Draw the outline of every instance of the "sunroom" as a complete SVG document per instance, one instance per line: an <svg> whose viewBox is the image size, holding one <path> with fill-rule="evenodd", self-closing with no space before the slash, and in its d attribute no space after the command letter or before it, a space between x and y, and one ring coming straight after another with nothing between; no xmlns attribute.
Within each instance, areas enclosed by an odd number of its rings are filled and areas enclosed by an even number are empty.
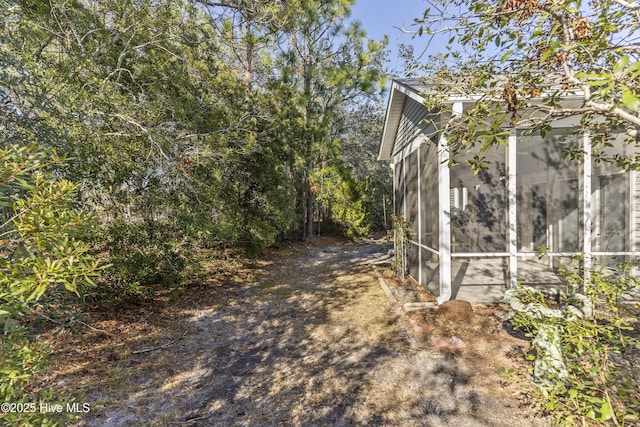
<svg viewBox="0 0 640 427"><path fill-rule="evenodd" d="M493 146L484 154L486 168L475 174L466 161L478 153L473 150L455 155L454 165L450 167L451 154L447 144L447 136L439 131L446 118L464 112L474 101L457 96L447 99L443 110L434 113L425 107L424 95L430 88L422 79L400 79L392 82L378 159L391 162L394 178L394 214L403 215L413 231L404 251L407 271L417 281L428 288L441 302L451 299L464 299L479 302L501 301L505 289L521 284L536 287L563 288L562 267L576 265L583 276L602 265L637 260L640 253L640 177L637 171L627 172L607 162L598 162L593 153L590 133L575 134L575 119L564 119L551 123L552 129L542 136L523 129L510 129L507 144ZM631 155L639 147L625 142L622 133L607 150L609 155ZM579 161L564 155L570 150L583 152Z"/></svg>

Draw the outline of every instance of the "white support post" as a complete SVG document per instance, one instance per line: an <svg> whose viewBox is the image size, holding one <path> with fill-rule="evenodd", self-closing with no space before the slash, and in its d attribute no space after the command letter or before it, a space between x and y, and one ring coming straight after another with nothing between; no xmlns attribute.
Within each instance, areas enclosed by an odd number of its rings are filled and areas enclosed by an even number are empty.
<svg viewBox="0 0 640 427"><path fill-rule="evenodd" d="M514 290L517 286L517 253L518 249L517 234L517 143L516 129L512 129L509 135L507 151L508 153L508 179L507 183L508 189L508 201L509 239L509 287Z"/></svg>
<svg viewBox="0 0 640 427"><path fill-rule="evenodd" d="M640 233L636 224L637 224L640 218L638 218L638 212L640 200L639 190L640 188L638 179L640 178L640 174L636 171L631 171L630 175L629 188L630 198L629 203L630 209L630 213L629 242L628 249L633 252L638 250ZM631 277L638 278L639 269L634 261L631 271Z"/></svg>
<svg viewBox="0 0 640 427"><path fill-rule="evenodd" d="M407 177L406 169L407 165L406 156L403 149L402 160L402 165L403 175L402 179L403 185L403 207L402 214L405 221L407 220L407 194L406 175ZM405 278L405 274L407 270L407 243L404 237L400 240L402 241L402 245L400 249L401 253L401 268L402 274L401 277L403 282Z"/></svg>
<svg viewBox="0 0 640 427"><path fill-rule="evenodd" d="M446 137L441 134L438 144L438 160L439 228L439 295L437 299L438 303L440 304L450 299L452 294L451 283L451 245L450 188L449 150Z"/></svg>
<svg viewBox="0 0 640 427"><path fill-rule="evenodd" d="M447 140L445 135L440 135L438 143L438 159L439 217L439 293L437 300L439 305L450 299L452 295L451 264L451 219L450 196L450 170L449 166L450 154ZM460 116L463 112L463 106L462 102L457 102L453 104L453 115Z"/></svg>
<svg viewBox="0 0 640 427"><path fill-rule="evenodd" d="M397 209L396 190L397 192L396 186L398 170L398 163L395 158L391 166L393 173L392 172L393 178L393 183L392 187L393 191L393 213L391 229L393 230L394 256L397 262L398 251L397 253L397 241L396 230L393 224L393 219L396 215Z"/></svg>
<svg viewBox="0 0 640 427"><path fill-rule="evenodd" d="M592 167L592 146L589 132L585 131L583 138L583 148L584 152L583 163L583 241L584 263L584 282L585 286L589 281L591 276L592 262L592 205L591 201L592 193L591 189Z"/></svg>
<svg viewBox="0 0 640 427"><path fill-rule="evenodd" d="M629 194L628 201L629 211L628 218L629 224L636 224L638 219L636 213L636 191L638 175L638 171L632 170L629 174L628 184ZM627 238L629 243L626 249L630 251L636 251L636 245L637 233L636 228L634 225L627 227Z"/></svg>
<svg viewBox="0 0 640 427"><path fill-rule="evenodd" d="M397 170L397 162L394 161L390 166L392 170L393 180L393 187L392 185L393 192L392 190L393 196L393 214L395 217L395 215L397 211L396 202L397 204L396 195L396 190L395 186Z"/></svg>
<svg viewBox="0 0 640 427"><path fill-rule="evenodd" d="M407 210L406 205L407 207L406 175L406 167L407 163L406 161L406 157L403 152L402 163L402 170L403 174L402 178L403 188L403 201L402 214L405 218L406 219L407 214Z"/></svg>
<svg viewBox="0 0 640 427"><path fill-rule="evenodd" d="M417 150L417 166L418 186L417 202L418 210L417 208L418 224L418 242L419 244L417 249L418 251L418 283L422 286L422 272L423 268L422 263L422 227L421 214L422 210L421 197L421 186L422 182L421 175L421 166L420 162L421 158L421 151L422 149L420 145Z"/></svg>

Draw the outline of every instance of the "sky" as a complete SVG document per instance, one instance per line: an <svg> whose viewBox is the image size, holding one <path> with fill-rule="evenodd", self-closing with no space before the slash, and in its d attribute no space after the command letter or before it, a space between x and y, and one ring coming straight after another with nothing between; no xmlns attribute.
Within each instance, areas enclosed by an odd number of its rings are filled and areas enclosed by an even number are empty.
<svg viewBox="0 0 640 427"><path fill-rule="evenodd" d="M428 4L425 0L358 0L351 12L351 19L361 22L370 39L381 40L385 34L389 36L389 45L390 53L388 66L392 74L398 77L403 77L403 60L398 58L399 51L398 44L410 44L414 46L416 56L424 51L428 41L426 36L413 38L413 34L405 33L399 29L414 32L418 29L414 23L414 19L421 18Z"/></svg>

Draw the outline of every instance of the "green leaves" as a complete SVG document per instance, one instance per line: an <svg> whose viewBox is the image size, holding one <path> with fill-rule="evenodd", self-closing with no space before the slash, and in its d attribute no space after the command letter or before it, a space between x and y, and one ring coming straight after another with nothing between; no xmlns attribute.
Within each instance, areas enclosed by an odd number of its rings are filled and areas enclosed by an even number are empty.
<svg viewBox="0 0 640 427"><path fill-rule="evenodd" d="M627 84L620 83L620 80L630 75L634 81L640 74L640 63L636 62L629 66L629 58L625 55L619 59L613 69L612 73L603 72L595 73L590 73L584 72L576 74L576 78L583 80L588 85L598 90L593 96L595 99L599 99L611 96L611 94L616 95L615 90L620 90L619 105L625 107L634 112L640 110L640 99L636 96L637 92L629 87Z"/></svg>
<svg viewBox="0 0 640 427"><path fill-rule="evenodd" d="M512 81L520 104L512 116L501 115L497 108L487 111L487 115L477 115L468 122L477 123L478 130L493 119L499 119L503 128L518 127L536 129L560 119L580 120L586 114L590 119L582 123L585 129L605 120L610 129L638 128L640 124L640 64L637 60L637 46L632 42L640 33L640 25L634 9L613 0L604 0L585 8L585 2L551 2L477 1L459 0L452 2L436 0L421 18L421 23L444 41L445 47L432 42L422 65L410 60L413 75L426 75L430 81L445 82L441 85L453 95L473 99L480 94L495 104L509 102L500 95L506 81ZM611 163L633 168L636 162L631 154L625 160L609 158ZM494 87L488 87L487 81L494 81ZM451 120L442 127L449 129Z"/></svg>
<svg viewBox="0 0 640 427"><path fill-rule="evenodd" d="M11 145L4 149L0 149L0 176L4 177L1 197L12 205L12 209L6 208L0 212L4 217L0 233L11 237L8 243L0 248L2 258L11 259L11 263L0 263L0 303L15 301L30 303L38 300L51 288L62 285L69 291L78 294L78 285L82 283L89 284L88 278L97 275L101 268L88 254L89 246L79 240L88 233L92 219L89 215L73 207L76 195L76 186L67 181L58 179L45 168L47 154L34 146L24 147Z"/></svg>
<svg viewBox="0 0 640 427"><path fill-rule="evenodd" d="M518 313L511 321L514 327L527 331L537 330L545 325L553 324L560 328L562 354L569 376L569 384L558 383L553 389L541 389L541 399L559 425L573 426L574 422L588 418L604 425L619 425L633 422L638 410L636 385L628 379L633 369L628 358L628 350L637 345L638 340L625 331L637 322L636 318L630 317L626 307L620 302L620 294L635 286L636 280L624 275L629 266L624 265L601 272L593 272L591 280L584 289L584 296L568 295L559 302L564 308L586 298L596 302L592 318L538 319ZM548 307L551 301L541 293L524 290L519 290L522 302L538 304ZM563 272L570 285L576 289L583 285L581 276L571 268ZM578 260L574 260L577 267Z"/></svg>
<svg viewBox="0 0 640 427"><path fill-rule="evenodd" d="M625 85L621 85L622 91L622 95L621 99L622 105L635 112L640 111L640 99L636 96L635 92Z"/></svg>
<svg viewBox="0 0 640 427"><path fill-rule="evenodd" d="M612 78L611 74L605 73L593 73L581 72L576 74L576 78L585 80L585 83L591 86L601 86L610 82Z"/></svg>
<svg viewBox="0 0 640 427"><path fill-rule="evenodd" d="M613 412L610 401L606 400L602 404L599 411L596 413L596 417L594 419L598 420L599 421L607 421L613 418Z"/></svg>
<svg viewBox="0 0 640 427"><path fill-rule="evenodd" d="M613 74L620 74L623 70L628 64L629 63L629 59L628 55L622 55L616 63L613 69Z"/></svg>
<svg viewBox="0 0 640 427"><path fill-rule="evenodd" d="M80 294L98 282L97 295L125 293L147 296L162 288L177 286L198 264L202 250L243 246L254 253L297 232L303 219L302 197L310 192L309 174L338 167L341 148L333 142L345 135L346 112L382 90L385 43L368 42L357 24L345 29L351 0L296 2L237 1L212 13L194 2L176 1L17 2L0 0L0 75L2 103L0 169L0 319L7 330L19 313ZM347 171L319 192L346 229L355 233L366 229L368 207L362 194L369 181L357 184ZM96 253L111 263L108 269L91 255ZM12 368L11 375L28 377L31 373ZM309 56L303 58L304 43L311 42Z"/></svg>
<svg viewBox="0 0 640 427"><path fill-rule="evenodd" d="M0 150L0 200L4 201L0 209L0 236L8 238L0 243L0 324L2 337L0 341L0 402L17 402L24 398L24 388L31 378L43 369L47 353L43 347L30 342L19 319L25 311L33 310L35 303L47 296L49 301L55 303L64 298L65 291L80 294L82 285L88 286L93 283L91 278L99 274L103 267L89 255L89 246L82 240L92 229L92 217L76 207L76 185L59 178L54 167L60 167L61 163L54 151L42 149L35 144L27 145L7 144L4 140ZM45 414L19 414L22 418L14 421L46 425L51 422L51 417ZM11 422L11 414L4 421Z"/></svg>
<svg viewBox="0 0 640 427"><path fill-rule="evenodd" d="M503 54L500 59L500 62L505 62L510 58L513 53L513 51L509 50Z"/></svg>

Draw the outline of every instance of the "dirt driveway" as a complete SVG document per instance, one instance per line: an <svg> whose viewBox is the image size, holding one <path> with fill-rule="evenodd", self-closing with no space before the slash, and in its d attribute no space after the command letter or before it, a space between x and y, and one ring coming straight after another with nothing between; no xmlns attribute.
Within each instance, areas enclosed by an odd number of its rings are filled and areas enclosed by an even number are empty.
<svg viewBox="0 0 640 427"><path fill-rule="evenodd" d="M178 297L182 304L146 307L135 340L125 340L120 347L103 345L102 350L79 349L75 359L59 354L58 364L76 368L59 373L55 381L84 393L93 410L82 417L78 425L87 426L187 425L191 426L236 425L257 426L290 425L496 426L549 425L536 417L521 386L527 381L517 374L514 353L524 351L526 342L508 335L502 325L504 310L478 307L473 325L467 325L467 349L462 355L441 354L414 332L405 313L390 304L368 262L387 253L389 248L381 241L341 242L318 239L285 254L278 253L256 265L248 280L229 286L192 289ZM148 338L160 326L172 332ZM104 367L99 374L91 369L99 359ZM117 324L103 320L102 329Z"/></svg>

